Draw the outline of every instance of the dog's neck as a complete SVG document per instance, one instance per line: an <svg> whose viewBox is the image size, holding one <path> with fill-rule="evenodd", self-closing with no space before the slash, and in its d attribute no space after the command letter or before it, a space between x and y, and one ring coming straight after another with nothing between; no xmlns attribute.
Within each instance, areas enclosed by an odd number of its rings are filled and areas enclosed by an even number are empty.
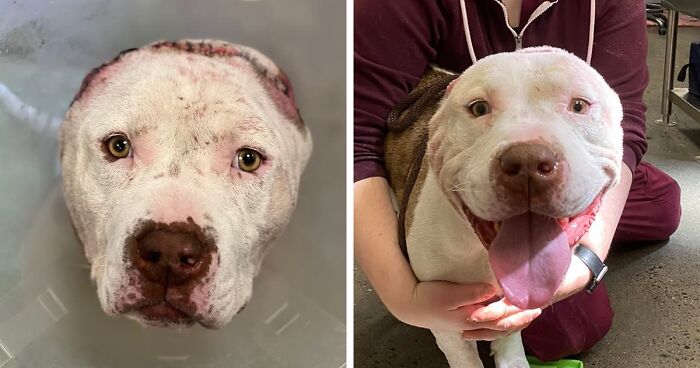
<svg viewBox="0 0 700 368"><path fill-rule="evenodd" d="M421 260L411 263L417 277L421 280L441 280L466 283L481 282L495 282L488 260L488 253L484 247L469 223L464 220L450 202L438 181L436 173L428 166L428 172L424 183L417 195L417 200L413 221L406 234L408 250L410 260Z"/></svg>

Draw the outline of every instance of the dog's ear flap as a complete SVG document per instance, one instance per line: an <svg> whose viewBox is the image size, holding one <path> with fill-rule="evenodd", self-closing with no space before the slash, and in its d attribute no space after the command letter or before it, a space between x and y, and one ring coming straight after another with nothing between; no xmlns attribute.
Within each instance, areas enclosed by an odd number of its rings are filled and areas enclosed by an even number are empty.
<svg viewBox="0 0 700 368"><path fill-rule="evenodd" d="M295 162L299 164L294 180L298 180L298 178L309 159L312 149L312 137L302 118L295 99L294 89L286 73L277 65L273 68L269 68L261 69L260 65L248 58L246 58L257 72L262 81L263 86L278 110L283 116L291 121L299 135L294 134L293 139L295 143L292 145L295 152L296 158ZM270 75L272 71L275 75ZM261 55L258 57L265 57Z"/></svg>
<svg viewBox="0 0 700 368"><path fill-rule="evenodd" d="M446 88L445 93L445 97L448 96L452 89L456 83L458 79L459 78L456 78L450 82Z"/></svg>
<svg viewBox="0 0 700 368"><path fill-rule="evenodd" d="M283 115L291 120L299 129L303 129L304 125L303 119L302 119L296 102L293 88L291 83L285 72L280 68L278 66L278 74L269 78L263 74L261 77L265 79L263 83L268 93L278 109Z"/></svg>
<svg viewBox="0 0 700 368"><path fill-rule="evenodd" d="M241 58L248 62L260 79L265 89L277 108L283 115L294 123L300 130L304 130L304 123L300 116L296 101L293 87L286 73L266 56L256 49L244 46L236 45L238 52L236 56Z"/></svg>

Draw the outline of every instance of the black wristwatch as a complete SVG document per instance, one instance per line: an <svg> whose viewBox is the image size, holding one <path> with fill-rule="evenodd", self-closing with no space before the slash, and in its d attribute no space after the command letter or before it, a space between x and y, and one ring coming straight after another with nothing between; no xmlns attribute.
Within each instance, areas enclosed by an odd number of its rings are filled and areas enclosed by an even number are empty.
<svg viewBox="0 0 700 368"><path fill-rule="evenodd" d="M575 253L591 271L593 275L592 279L585 288L588 293L592 293L595 288L601 281L608 270L608 268L598 256L592 251L586 247L581 244L579 244L575 250Z"/></svg>

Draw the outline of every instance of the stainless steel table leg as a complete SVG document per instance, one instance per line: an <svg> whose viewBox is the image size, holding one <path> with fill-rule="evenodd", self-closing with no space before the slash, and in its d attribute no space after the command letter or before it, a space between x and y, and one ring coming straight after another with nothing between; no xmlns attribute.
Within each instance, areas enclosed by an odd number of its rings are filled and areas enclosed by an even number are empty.
<svg viewBox="0 0 700 368"><path fill-rule="evenodd" d="M678 17L679 15L677 11L669 9L668 24L668 28L666 42L665 58L663 78L662 97L662 119L656 121L657 125L668 126L674 126L678 124L674 121L671 121L670 118L672 106L669 96L670 92L673 87L675 56L677 37Z"/></svg>

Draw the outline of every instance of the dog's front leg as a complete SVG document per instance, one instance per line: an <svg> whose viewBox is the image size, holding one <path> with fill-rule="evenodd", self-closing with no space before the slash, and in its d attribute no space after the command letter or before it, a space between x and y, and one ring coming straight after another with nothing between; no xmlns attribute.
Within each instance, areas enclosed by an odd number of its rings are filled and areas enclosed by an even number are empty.
<svg viewBox="0 0 700 368"><path fill-rule="evenodd" d="M435 337L437 344L446 357L451 368L484 368L477 350L476 341L468 341L463 338L460 332L452 331L445 331L431 330Z"/></svg>
<svg viewBox="0 0 700 368"><path fill-rule="evenodd" d="M494 356L495 364L497 368L528 368L529 366L525 355L520 332L516 332L504 338L496 340L491 343L491 349Z"/></svg>

